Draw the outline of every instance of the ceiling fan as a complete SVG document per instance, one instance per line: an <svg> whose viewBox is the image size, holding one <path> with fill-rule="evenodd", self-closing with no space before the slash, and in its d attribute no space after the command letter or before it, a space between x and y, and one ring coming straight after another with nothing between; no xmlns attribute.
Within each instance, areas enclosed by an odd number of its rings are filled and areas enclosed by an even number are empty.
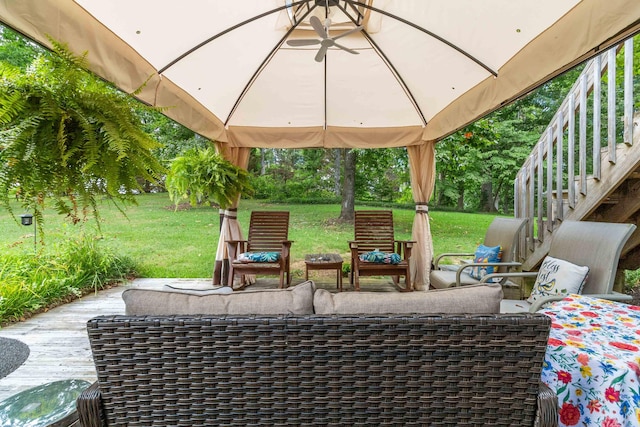
<svg viewBox="0 0 640 427"><path fill-rule="evenodd" d="M353 54L357 54L360 53L334 42L338 39L363 29L363 26L358 26L352 29L339 34L333 37L329 37L328 31L331 21L326 19L324 26L318 17L312 16L310 19L310 24L321 39L308 39L288 40L287 44L291 46L306 46L320 44L321 46L315 57L315 62L322 62L329 48L334 46Z"/></svg>

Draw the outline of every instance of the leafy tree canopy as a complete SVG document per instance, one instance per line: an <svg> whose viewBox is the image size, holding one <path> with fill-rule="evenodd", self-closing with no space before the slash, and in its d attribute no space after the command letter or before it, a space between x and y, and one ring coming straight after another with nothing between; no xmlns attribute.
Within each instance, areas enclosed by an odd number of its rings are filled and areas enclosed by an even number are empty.
<svg viewBox="0 0 640 427"><path fill-rule="evenodd" d="M0 63L0 203L13 214L10 202L14 195L25 209L32 210L41 226L46 199L52 199L59 213L67 215L73 223L86 219L89 214L98 219L96 196L105 195L115 203L127 201L135 202L133 195L141 189L138 179L155 181L165 170L151 153L160 145L142 129L138 112L143 107L130 96L119 91L86 71L86 54L76 58L64 45L54 42L54 54L41 54L24 71L6 63Z"/></svg>
<svg viewBox="0 0 640 427"><path fill-rule="evenodd" d="M8 63L20 68L25 69L38 55L47 53L43 48L12 30L4 26L0 26L0 61Z"/></svg>

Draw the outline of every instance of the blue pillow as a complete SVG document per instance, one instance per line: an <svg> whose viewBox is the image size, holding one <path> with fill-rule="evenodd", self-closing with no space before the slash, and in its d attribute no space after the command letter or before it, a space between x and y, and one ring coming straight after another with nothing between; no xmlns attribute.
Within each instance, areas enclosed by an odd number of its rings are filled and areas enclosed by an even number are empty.
<svg viewBox="0 0 640 427"><path fill-rule="evenodd" d="M474 263L496 263L501 261L502 255L501 246L490 247L480 244L475 252ZM480 281L485 275L494 273L497 269L493 266L479 266L471 268L470 276Z"/></svg>
<svg viewBox="0 0 640 427"><path fill-rule="evenodd" d="M359 255L359 259L363 262L375 263L384 264L399 264L401 261L400 255L396 253L387 253L379 251L372 251Z"/></svg>
<svg viewBox="0 0 640 427"><path fill-rule="evenodd" d="M239 255L237 261L244 263L256 262L257 263L270 263L279 261L280 257L280 252L247 252Z"/></svg>

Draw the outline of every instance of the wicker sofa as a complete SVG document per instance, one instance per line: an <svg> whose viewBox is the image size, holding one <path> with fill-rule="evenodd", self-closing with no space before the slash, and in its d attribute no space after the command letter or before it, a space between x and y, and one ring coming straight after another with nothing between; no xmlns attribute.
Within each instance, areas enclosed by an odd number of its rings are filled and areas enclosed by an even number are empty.
<svg viewBox="0 0 640 427"><path fill-rule="evenodd" d="M239 298L220 294L213 299L227 301L224 314L138 315L102 316L89 321L87 327L99 381L78 398L78 410L82 426L258 426L397 425L407 426L514 425L557 425L557 399L539 380L551 321L546 316L537 314L505 315L488 313L460 314L425 313L375 314L261 313L246 315L232 313L242 307L227 302ZM379 293L360 297L379 301L390 296ZM142 310L128 295L124 298L131 310ZM332 301L334 311L347 310L348 304ZM263 300L265 295L247 293L241 298ZM347 302L363 294L345 293ZM446 298L434 294L441 308ZM326 297L320 290L313 292L313 298ZM158 311L163 309L157 301L150 301ZM293 292L285 294L291 304ZM496 291L489 284L486 293ZM149 299L140 293L138 300ZM362 305L353 311L363 311Z"/></svg>

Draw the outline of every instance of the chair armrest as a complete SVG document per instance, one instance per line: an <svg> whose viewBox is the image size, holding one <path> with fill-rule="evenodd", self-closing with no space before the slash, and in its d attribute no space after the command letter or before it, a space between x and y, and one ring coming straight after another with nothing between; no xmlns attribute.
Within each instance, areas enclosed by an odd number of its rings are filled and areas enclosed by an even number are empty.
<svg viewBox="0 0 640 427"><path fill-rule="evenodd" d="M280 243L282 243L282 260L286 260L289 257L291 245L292 245L293 241L288 240L284 240Z"/></svg>
<svg viewBox="0 0 640 427"><path fill-rule="evenodd" d="M627 294L623 294L615 291L610 292L612 293L606 294L582 294L585 296L604 299L619 302L628 302L633 300L633 296Z"/></svg>
<svg viewBox="0 0 640 427"><path fill-rule="evenodd" d="M507 272L503 273L497 272L499 273L492 273L485 276L480 280L481 283L485 283L494 278L501 277L505 278L514 277L519 277L523 278L530 277L537 277L538 272Z"/></svg>
<svg viewBox="0 0 640 427"><path fill-rule="evenodd" d="M537 403L537 411L534 426L537 427L558 427L558 399L556 394L544 383L540 382Z"/></svg>
<svg viewBox="0 0 640 427"><path fill-rule="evenodd" d="M238 253L246 252L245 251L246 246L249 242L245 240L226 240L227 248L227 253L229 258L229 262L232 263L234 262ZM238 252L238 245L241 248Z"/></svg>
<svg viewBox="0 0 640 427"><path fill-rule="evenodd" d="M245 240L227 240L224 242L236 244L245 243L245 244L249 241Z"/></svg>
<svg viewBox="0 0 640 427"><path fill-rule="evenodd" d="M351 253L351 267L352 271L356 268L359 263L358 250L358 241L349 241L349 246Z"/></svg>
<svg viewBox="0 0 640 427"><path fill-rule="evenodd" d="M416 241L404 240L394 240L394 242L396 246L396 253L397 253L402 256L404 260L408 260L410 258L413 244L417 242Z"/></svg>
<svg viewBox="0 0 640 427"><path fill-rule="evenodd" d="M103 419L101 395L97 382L95 382L81 393L77 399L76 403L79 420L80 425L84 427L102 427L104 424Z"/></svg>
<svg viewBox="0 0 640 427"><path fill-rule="evenodd" d="M457 256L455 257L464 256L473 256L476 254L472 253L443 253L439 255L434 259L434 269L438 269L438 266L441 260L446 257L450 257Z"/></svg>
<svg viewBox="0 0 640 427"><path fill-rule="evenodd" d="M514 267L520 267L522 264L518 262L497 262L493 263L489 262L483 263L468 263L463 265L457 270L456 275L456 286L460 286L461 282L461 276L465 270L475 267L487 266L500 267L505 267L509 268ZM492 273L484 276L481 280L481 282L487 282L483 280L483 279L489 276L499 277L509 273ZM501 282L504 280L502 278Z"/></svg>

